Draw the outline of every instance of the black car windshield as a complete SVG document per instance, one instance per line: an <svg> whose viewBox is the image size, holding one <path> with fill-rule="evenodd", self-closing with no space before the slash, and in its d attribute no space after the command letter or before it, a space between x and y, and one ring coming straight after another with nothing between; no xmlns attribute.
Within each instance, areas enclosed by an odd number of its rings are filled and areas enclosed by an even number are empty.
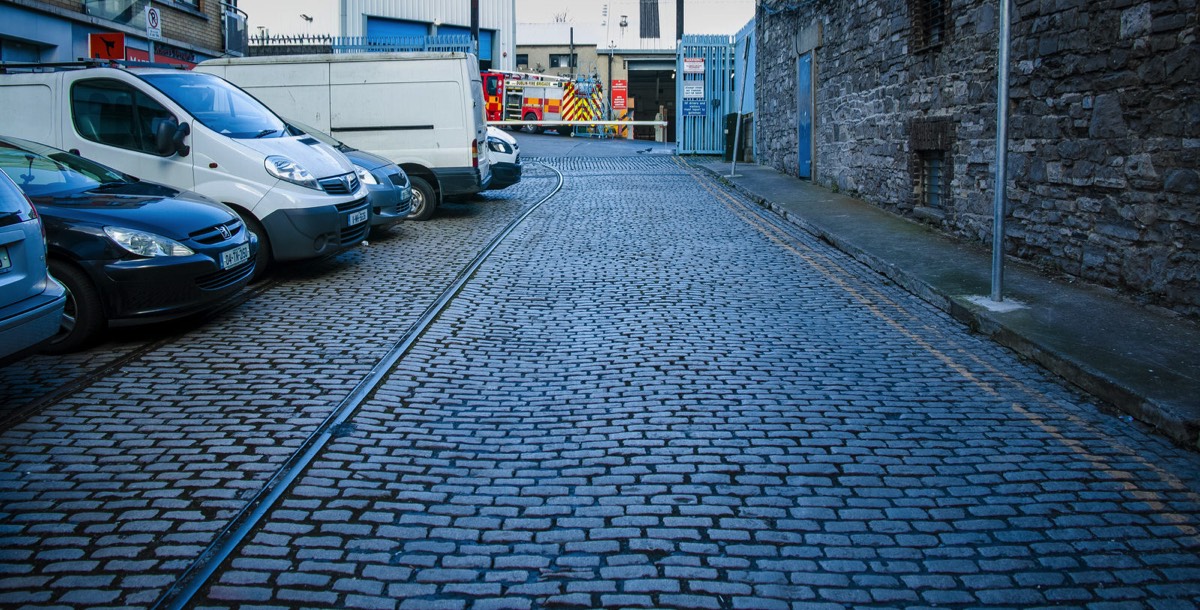
<svg viewBox="0 0 1200 610"><path fill-rule="evenodd" d="M31 142L12 138L0 138L0 169L6 174L30 197L55 196L94 189L103 185L127 183L127 177L107 167L57 149Z"/></svg>
<svg viewBox="0 0 1200 610"><path fill-rule="evenodd" d="M216 132L232 138L244 139L248 138L281 137L287 135L283 121L253 97L219 77L196 72L142 74L142 78L188 111L197 121Z"/></svg>

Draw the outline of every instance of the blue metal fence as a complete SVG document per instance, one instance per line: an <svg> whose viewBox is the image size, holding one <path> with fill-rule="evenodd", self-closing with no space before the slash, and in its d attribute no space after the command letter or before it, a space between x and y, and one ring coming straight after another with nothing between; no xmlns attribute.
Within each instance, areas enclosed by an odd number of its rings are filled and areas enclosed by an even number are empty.
<svg viewBox="0 0 1200 610"><path fill-rule="evenodd" d="M676 134L678 154L721 154L725 149L724 116L737 110L731 84L733 73L734 46L732 36L706 36L684 35L677 55L676 104Z"/></svg>
<svg viewBox="0 0 1200 610"><path fill-rule="evenodd" d="M473 44L470 36L449 35L439 36L399 36L335 37L331 39L333 53L384 52L461 52L468 53L473 52Z"/></svg>

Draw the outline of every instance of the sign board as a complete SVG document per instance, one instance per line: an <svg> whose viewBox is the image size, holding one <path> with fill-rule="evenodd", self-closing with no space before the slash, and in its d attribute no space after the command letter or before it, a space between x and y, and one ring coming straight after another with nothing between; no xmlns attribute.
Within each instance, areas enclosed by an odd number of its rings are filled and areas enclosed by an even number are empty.
<svg viewBox="0 0 1200 610"><path fill-rule="evenodd" d="M183 66L188 69L196 67L196 57L192 54L168 46L164 44L155 44L155 49L154 62ZM149 53L145 50L133 48L127 48L127 59L133 61L139 61L148 62L152 61Z"/></svg>
<svg viewBox="0 0 1200 610"><path fill-rule="evenodd" d="M707 115L707 104L705 99L684 99L681 106L683 116L696 116L703 117Z"/></svg>
<svg viewBox="0 0 1200 610"><path fill-rule="evenodd" d="M697 81L684 81L682 84L684 99L703 99L705 96L705 83L702 79Z"/></svg>
<svg viewBox="0 0 1200 610"><path fill-rule="evenodd" d="M627 109L628 80L612 80L612 110L623 110Z"/></svg>
<svg viewBox="0 0 1200 610"><path fill-rule="evenodd" d="M685 57L683 60L683 74L705 74L705 62L704 58L689 58Z"/></svg>
<svg viewBox="0 0 1200 610"><path fill-rule="evenodd" d="M109 60L126 60L125 33L109 33L94 33L88 35L88 54L90 58Z"/></svg>
<svg viewBox="0 0 1200 610"><path fill-rule="evenodd" d="M157 8L148 5L145 10L146 26L146 34L148 39L157 41L162 39L162 32L161 13Z"/></svg>

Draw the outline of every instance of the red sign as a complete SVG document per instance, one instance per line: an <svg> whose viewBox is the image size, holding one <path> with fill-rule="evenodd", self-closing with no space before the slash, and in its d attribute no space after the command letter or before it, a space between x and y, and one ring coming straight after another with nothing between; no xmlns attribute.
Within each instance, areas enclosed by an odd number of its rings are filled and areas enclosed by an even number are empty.
<svg viewBox="0 0 1200 610"><path fill-rule="evenodd" d="M125 60L126 56L125 37L124 33L94 33L89 35L88 41L89 45L89 58L112 60Z"/></svg>
<svg viewBox="0 0 1200 610"><path fill-rule="evenodd" d="M166 50L161 48L156 50L155 59L155 63L162 63L183 66L190 69L195 67L196 62L183 59L176 58L165 52ZM135 61L150 62L149 51L131 48L128 51L128 59Z"/></svg>
<svg viewBox="0 0 1200 610"><path fill-rule="evenodd" d="M627 109L628 82L625 80L614 80L612 83L612 110L623 110Z"/></svg>

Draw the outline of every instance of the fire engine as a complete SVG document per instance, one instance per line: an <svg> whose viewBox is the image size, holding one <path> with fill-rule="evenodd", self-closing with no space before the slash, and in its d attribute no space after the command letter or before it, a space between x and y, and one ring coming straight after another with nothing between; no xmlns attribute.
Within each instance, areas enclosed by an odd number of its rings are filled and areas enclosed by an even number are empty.
<svg viewBox="0 0 1200 610"><path fill-rule="evenodd" d="M602 85L594 79L583 77L574 78L504 71L485 71L481 73L483 84L487 121L523 120L528 121L582 121L603 119L605 103ZM534 126L533 131L540 132L541 126Z"/></svg>

